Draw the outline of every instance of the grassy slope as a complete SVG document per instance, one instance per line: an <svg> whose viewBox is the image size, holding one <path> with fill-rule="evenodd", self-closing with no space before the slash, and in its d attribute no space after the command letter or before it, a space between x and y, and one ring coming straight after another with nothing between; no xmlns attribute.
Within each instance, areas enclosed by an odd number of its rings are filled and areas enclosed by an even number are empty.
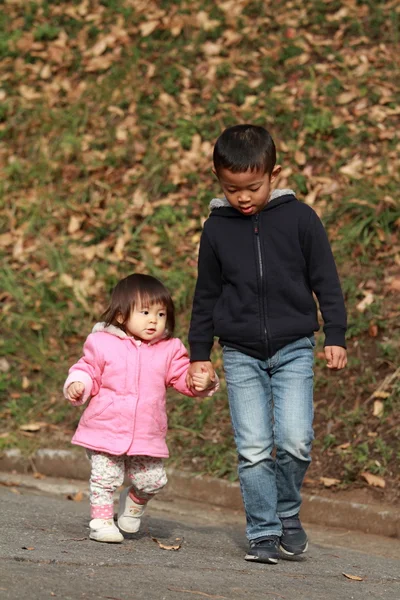
<svg viewBox="0 0 400 600"><path fill-rule="evenodd" d="M210 198L220 190L210 174L210 152L219 131L230 124L249 121L266 125L276 138L283 172L278 186L292 186L324 218L334 245L349 310L349 369L342 375L327 374L319 353L316 362L316 442L310 478L319 486L320 476L337 477L341 486L364 485L363 471L385 478L387 498L394 498L399 463L399 378L395 376L377 396L368 400L381 381L395 371L399 353L398 306L400 251L399 241L400 209L396 194L399 186L398 79L399 8L397 2L318 0L275 3L245 0L160 2L99 0L79 2L47 1L6 3L0 17L0 181L1 325L2 330L0 376L2 429L0 446L18 445L28 452L40 444L66 445L79 416L63 400L59 390L69 364L78 357L82 342L101 311L109 290L118 278L138 269L160 276L173 291L180 317L178 333L185 339L195 278L197 245ZM170 395L170 445L174 461L197 470L233 478L236 467L224 387L216 397L203 403ZM216 365L221 368L219 349L215 350Z"/></svg>

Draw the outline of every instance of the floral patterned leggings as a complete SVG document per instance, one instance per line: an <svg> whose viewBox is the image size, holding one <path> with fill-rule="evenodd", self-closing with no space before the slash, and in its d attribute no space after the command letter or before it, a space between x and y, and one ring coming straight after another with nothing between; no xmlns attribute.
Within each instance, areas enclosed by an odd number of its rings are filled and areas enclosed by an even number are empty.
<svg viewBox="0 0 400 600"><path fill-rule="evenodd" d="M113 518L114 510L113 505L114 493L117 488L123 484L125 473L127 474L132 483L131 496L138 504L145 504L167 484L167 478L162 459L148 456L117 456L88 450L87 454L91 464L90 491L91 519L97 518L108 519Z"/></svg>

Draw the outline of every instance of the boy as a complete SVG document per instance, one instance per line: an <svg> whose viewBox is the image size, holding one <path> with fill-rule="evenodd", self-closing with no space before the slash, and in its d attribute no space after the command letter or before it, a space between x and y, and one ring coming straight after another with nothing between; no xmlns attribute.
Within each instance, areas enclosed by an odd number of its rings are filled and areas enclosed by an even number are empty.
<svg viewBox="0 0 400 600"><path fill-rule="evenodd" d="M344 368L347 362L345 345L346 313L338 275L327 236L320 220L311 207L298 201L291 190L271 190L271 186L282 168L276 164L276 150L271 136L264 128L245 124L227 128L218 139L214 149L214 173L220 182L225 198L211 201L211 214L205 223L200 244L197 279L189 335L192 363L187 376L188 386L193 384L191 376L205 367L214 375L209 357L215 335L222 347L232 424L238 453L238 470L247 523L246 532L250 545L246 560L275 564L280 554L297 555L307 551L308 539L299 519L301 501L300 490L309 463L313 432L313 367L314 331L319 329L313 291L317 296L324 321L325 353L328 368L336 370Z"/></svg>

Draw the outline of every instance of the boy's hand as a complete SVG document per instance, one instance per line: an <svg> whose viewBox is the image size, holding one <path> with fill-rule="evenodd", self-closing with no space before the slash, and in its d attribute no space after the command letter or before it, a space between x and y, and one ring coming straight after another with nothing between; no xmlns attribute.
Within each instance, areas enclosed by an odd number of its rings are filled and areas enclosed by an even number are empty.
<svg viewBox="0 0 400 600"><path fill-rule="evenodd" d="M197 392L201 392L213 387L214 387L214 382L211 378L205 366L202 366L202 373L195 373L192 375L193 387Z"/></svg>
<svg viewBox="0 0 400 600"><path fill-rule="evenodd" d="M81 397L85 389L84 383L76 381L78 382L75 382L71 383L67 390L67 397L71 402L75 402L79 400Z"/></svg>
<svg viewBox="0 0 400 600"><path fill-rule="evenodd" d="M338 346L325 346L324 350L328 368L334 370L338 370L342 369L346 366L347 362L347 352L345 348Z"/></svg>
<svg viewBox="0 0 400 600"><path fill-rule="evenodd" d="M211 361L195 361L190 364L187 374L186 379L186 384L188 388L192 390L192 392L201 391L195 387L195 383L193 377L196 374L204 378L204 374L206 373L212 385L215 381L215 373ZM210 385L206 387L212 387Z"/></svg>

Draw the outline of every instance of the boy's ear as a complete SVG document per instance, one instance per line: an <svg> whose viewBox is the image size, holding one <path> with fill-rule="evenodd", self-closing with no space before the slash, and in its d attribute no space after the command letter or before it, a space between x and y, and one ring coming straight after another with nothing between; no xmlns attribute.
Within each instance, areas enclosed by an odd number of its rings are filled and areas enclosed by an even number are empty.
<svg viewBox="0 0 400 600"><path fill-rule="evenodd" d="M276 165L272 171L271 173L271 177L270 179L271 183L275 180L282 170L282 168L280 165Z"/></svg>
<svg viewBox="0 0 400 600"><path fill-rule="evenodd" d="M218 175L215 169L215 168L210 169L212 170L212 172L217 179L218 179Z"/></svg>

